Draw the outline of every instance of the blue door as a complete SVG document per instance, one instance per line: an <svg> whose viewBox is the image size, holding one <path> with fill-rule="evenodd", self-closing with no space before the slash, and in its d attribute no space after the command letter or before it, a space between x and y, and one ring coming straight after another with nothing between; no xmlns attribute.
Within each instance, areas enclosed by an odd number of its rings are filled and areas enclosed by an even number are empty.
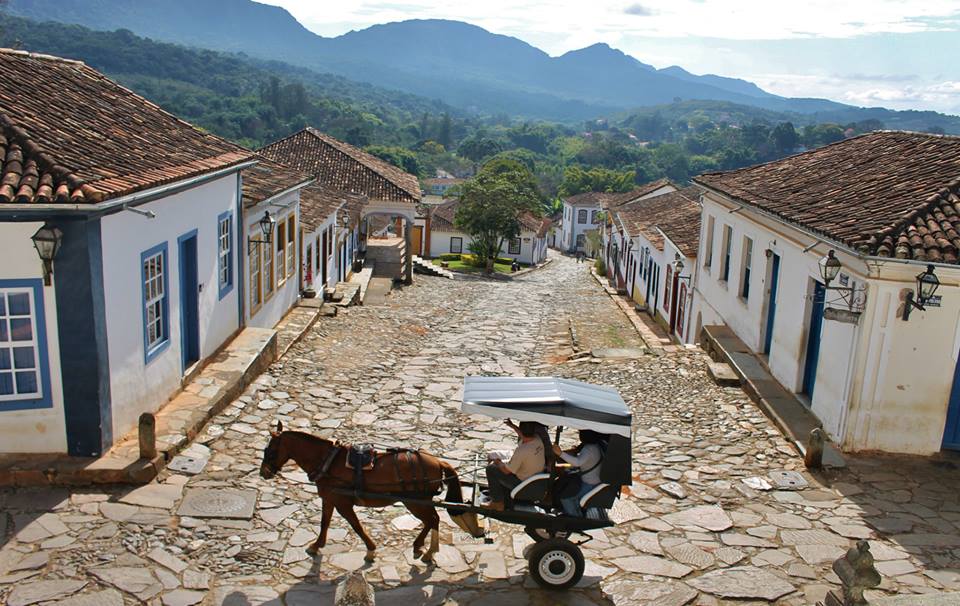
<svg viewBox="0 0 960 606"><path fill-rule="evenodd" d="M780 261L780 256L775 254L772 257L771 281L770 286L768 306L768 313L766 323L765 341L763 351L764 355L769 355L771 349L774 323L777 301L777 292L779 279Z"/></svg>
<svg viewBox="0 0 960 606"><path fill-rule="evenodd" d="M199 316L199 291L197 257L197 232L193 231L179 238L180 311L181 327L181 342L182 362L184 371L200 359Z"/></svg>
<svg viewBox="0 0 960 606"><path fill-rule="evenodd" d="M960 361L958 361L955 372L952 389L949 402L946 425L942 445L944 449L960 450Z"/></svg>
<svg viewBox="0 0 960 606"><path fill-rule="evenodd" d="M808 395L812 402L821 342L821 332L824 310L825 288L821 283L815 282L814 292L810 320L802 391Z"/></svg>

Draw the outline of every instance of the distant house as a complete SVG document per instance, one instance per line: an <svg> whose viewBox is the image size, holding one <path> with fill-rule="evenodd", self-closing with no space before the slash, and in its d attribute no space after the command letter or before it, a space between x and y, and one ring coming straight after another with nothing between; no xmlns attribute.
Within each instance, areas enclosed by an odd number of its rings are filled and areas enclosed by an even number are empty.
<svg viewBox="0 0 960 606"><path fill-rule="evenodd" d="M312 184L301 192L301 211L304 248L304 273L303 280L305 288L320 292L325 288L333 288L340 281L349 276L349 268L344 267L343 255L352 260L355 255L354 249L359 239L359 212L366 200L364 196L343 193L328 187ZM350 232L350 246L344 248L344 229Z"/></svg>
<svg viewBox="0 0 960 606"><path fill-rule="evenodd" d="M63 453L82 456L97 456L135 427L140 413L156 411L180 389L185 376L229 341L244 324L241 264L246 242L241 201L241 171L255 163L253 153L192 127L80 62L0 49L0 239L4 244L0 262L0 453Z"/></svg>
<svg viewBox="0 0 960 606"><path fill-rule="evenodd" d="M613 214L619 209L623 209L634 203L665 193L676 191L676 187L668 180L662 179L644 185L629 192L615 193L595 194L597 200L600 204L606 220L600 226L602 253L608 277L621 289L626 290L629 240L625 235L621 227L612 220ZM656 281L660 280L657 275Z"/></svg>
<svg viewBox="0 0 960 606"><path fill-rule="evenodd" d="M447 197L455 192L454 188L467 180L451 177L437 178L424 179L425 192L428 196Z"/></svg>
<svg viewBox="0 0 960 606"><path fill-rule="evenodd" d="M587 250L587 233L598 230L602 208L601 199L604 194L589 192L567 197L563 202L561 234L558 246L561 250L571 253L582 252L596 252Z"/></svg>
<svg viewBox="0 0 960 606"><path fill-rule="evenodd" d="M405 249L415 254L424 248L423 213L418 210L422 195L418 178L379 158L312 128L307 128L260 149L261 155L314 176L318 185L340 192L365 197L365 202L356 206L358 224L339 229L332 236L337 239L332 245L337 263L337 273L343 279L349 276L355 257L367 250L369 230L359 225L369 216L383 216L401 220L405 225L400 231L406 241ZM406 255L400 275L390 277L412 280L411 255ZM419 217L421 226L415 227Z"/></svg>
<svg viewBox="0 0 960 606"><path fill-rule="evenodd" d="M435 258L445 254L471 254L472 239L469 235L459 230L455 225L455 218L458 201L452 200L434 208L430 218L430 256ZM518 237L504 243L500 253L501 257L513 259L523 264L535 265L545 261L547 254L547 234L552 224L549 219L539 219L526 212L520 219L522 230Z"/></svg>
<svg viewBox="0 0 960 606"><path fill-rule="evenodd" d="M829 434L846 449L929 454L945 449L960 449L960 383L958 369L960 320L960 138L903 132L874 132L763 165L697 177L695 181L705 189L695 297L695 326L725 323L754 353L763 358L774 378L808 404ZM937 298L924 302L918 278L940 280ZM833 266L837 274L828 284L823 272Z"/></svg>
<svg viewBox="0 0 960 606"><path fill-rule="evenodd" d="M313 177L278 163L261 158L257 165L243 171L243 189L245 260L243 271L246 279L246 323L250 326L273 328L299 300L301 291L301 191L313 181ZM270 231L265 235L260 225L266 217L274 223Z"/></svg>
<svg viewBox="0 0 960 606"><path fill-rule="evenodd" d="M621 256L625 281L625 289L632 299L662 324L673 338L682 343L692 343L698 337L689 320L692 303L692 279L696 266L701 211L698 187L689 187L681 190L661 194L615 207L611 212L611 223L623 236L627 251Z"/></svg>

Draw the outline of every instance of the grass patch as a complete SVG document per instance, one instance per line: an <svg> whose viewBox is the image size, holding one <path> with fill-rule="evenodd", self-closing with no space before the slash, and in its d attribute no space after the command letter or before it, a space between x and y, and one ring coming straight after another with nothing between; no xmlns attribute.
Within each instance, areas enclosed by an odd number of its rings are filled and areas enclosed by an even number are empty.
<svg viewBox="0 0 960 606"><path fill-rule="evenodd" d="M476 265L462 258L457 260L446 261L448 270L468 273L484 273L484 267ZM511 274L511 265L508 263L494 263L494 273ZM442 259L436 259L432 262L436 265L440 266Z"/></svg>

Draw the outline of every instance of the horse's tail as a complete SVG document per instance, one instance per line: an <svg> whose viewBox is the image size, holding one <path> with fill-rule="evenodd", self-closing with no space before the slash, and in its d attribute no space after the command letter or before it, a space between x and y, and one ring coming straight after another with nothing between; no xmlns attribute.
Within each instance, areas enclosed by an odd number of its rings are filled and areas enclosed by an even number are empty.
<svg viewBox="0 0 960 606"><path fill-rule="evenodd" d="M446 507L453 522L473 537L479 538L484 536L484 532L479 523L476 513L465 509L454 507ZM455 469L448 463L440 460L441 471L443 480L447 487L445 499L446 503L464 503L461 484Z"/></svg>
<svg viewBox="0 0 960 606"><path fill-rule="evenodd" d="M463 503L462 487L455 469L448 463L440 460L441 472L444 484L447 486L447 492L444 501L452 503ZM449 509L451 515L460 515L464 510L456 509Z"/></svg>

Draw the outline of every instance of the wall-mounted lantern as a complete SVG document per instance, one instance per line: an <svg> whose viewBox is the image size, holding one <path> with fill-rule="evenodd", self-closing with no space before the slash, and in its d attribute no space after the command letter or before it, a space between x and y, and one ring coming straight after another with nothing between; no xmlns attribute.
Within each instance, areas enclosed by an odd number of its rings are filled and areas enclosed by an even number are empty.
<svg viewBox="0 0 960 606"><path fill-rule="evenodd" d="M903 320L908 321L912 309L915 308L925 312L925 306L934 296L940 284L938 277L934 274L934 265L928 265L926 270L916 276L916 280L917 284L915 292L907 292L904 301L905 305L903 315Z"/></svg>
<svg viewBox="0 0 960 606"><path fill-rule="evenodd" d="M674 273L677 279L680 280L689 282L691 279L691 275L685 276L681 275L683 270L685 266L678 254L673 264Z"/></svg>
<svg viewBox="0 0 960 606"><path fill-rule="evenodd" d="M272 238L277 219L270 215L269 211L265 211L264 215L258 223L262 235L261 239L248 238L248 255L254 246L267 245L272 244Z"/></svg>
<svg viewBox="0 0 960 606"><path fill-rule="evenodd" d="M830 284L838 275L842 266L839 260L835 255L835 250L830 250L827 256L821 259L819 263L820 273L824 282L825 288L830 289Z"/></svg>
<svg viewBox="0 0 960 606"><path fill-rule="evenodd" d="M50 277L53 273L53 262L61 246L63 233L59 228L44 224L31 238L39 256L43 264L43 276L45 285L50 287L51 283Z"/></svg>

